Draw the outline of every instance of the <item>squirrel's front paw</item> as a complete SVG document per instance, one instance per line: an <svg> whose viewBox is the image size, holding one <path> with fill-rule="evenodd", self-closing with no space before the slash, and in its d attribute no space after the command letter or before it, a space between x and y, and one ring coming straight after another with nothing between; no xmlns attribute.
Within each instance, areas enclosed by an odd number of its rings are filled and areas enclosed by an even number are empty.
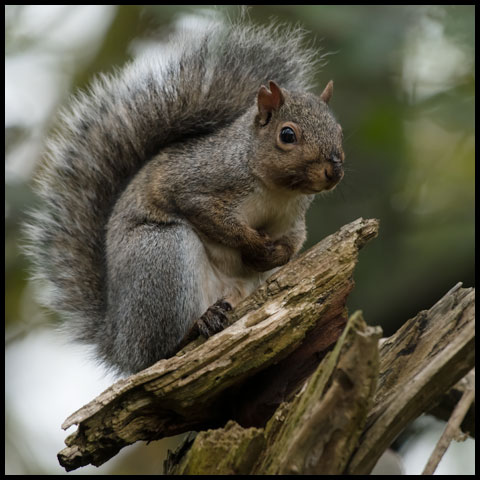
<svg viewBox="0 0 480 480"><path fill-rule="evenodd" d="M293 248L287 243L280 239L274 242L268 242L260 252L249 252L249 254L242 256L243 262L257 271L264 272L283 265L287 263L293 254Z"/></svg>

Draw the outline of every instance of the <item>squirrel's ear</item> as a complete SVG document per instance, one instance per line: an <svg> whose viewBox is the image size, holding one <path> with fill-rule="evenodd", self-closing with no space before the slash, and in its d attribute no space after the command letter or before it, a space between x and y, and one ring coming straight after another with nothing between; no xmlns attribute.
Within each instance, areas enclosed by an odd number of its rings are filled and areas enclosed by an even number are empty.
<svg viewBox="0 0 480 480"><path fill-rule="evenodd" d="M324 102L328 104L332 96L333 92L333 82L334 81L330 80L324 90L320 96L320 97Z"/></svg>
<svg viewBox="0 0 480 480"><path fill-rule="evenodd" d="M262 123L264 125L268 123L271 114L273 110L278 110L283 104L285 100L283 93L278 85L274 81L270 81L269 84L270 90L268 90L263 84L259 90L257 100L258 104L258 108Z"/></svg>

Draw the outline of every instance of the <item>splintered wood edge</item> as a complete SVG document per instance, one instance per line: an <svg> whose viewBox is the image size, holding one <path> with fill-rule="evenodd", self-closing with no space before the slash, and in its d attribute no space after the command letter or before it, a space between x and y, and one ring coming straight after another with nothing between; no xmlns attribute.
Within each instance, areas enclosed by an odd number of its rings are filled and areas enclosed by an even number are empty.
<svg viewBox="0 0 480 480"><path fill-rule="evenodd" d="M397 332L382 343L380 351L380 370L379 383L375 397L375 403L369 415L366 428L361 437L358 450L353 455L347 470L348 474L368 474L374 467L379 457L408 423L429 409L431 405L474 367L475 351L475 317L474 312L475 290L471 288L460 288L462 284L457 284L429 310L419 312L416 316L405 323Z"/></svg>
<svg viewBox="0 0 480 480"><path fill-rule="evenodd" d="M370 327L365 324L361 312L356 312L349 318L346 328L331 354L324 359L301 392L282 414L273 416L267 428L267 443L272 446L256 469L255 474L341 474L354 448L365 423L368 412L372 404L377 380L379 364L378 341L382 332L380 327ZM280 423L280 427L274 423Z"/></svg>
<svg viewBox="0 0 480 480"><path fill-rule="evenodd" d="M341 473L361 431L373 398L378 372L378 341L382 330L378 327L367 327L359 311L350 318L333 351L321 363L292 402L281 404L265 428L243 428L230 420L224 428L200 432L185 455L172 461L166 469L165 474L282 474ZM333 451L336 461L332 462Z"/></svg>

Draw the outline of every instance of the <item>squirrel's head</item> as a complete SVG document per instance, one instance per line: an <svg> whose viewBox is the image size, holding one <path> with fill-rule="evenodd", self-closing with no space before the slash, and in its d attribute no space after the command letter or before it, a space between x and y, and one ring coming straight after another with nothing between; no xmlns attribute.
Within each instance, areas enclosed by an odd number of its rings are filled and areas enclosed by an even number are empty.
<svg viewBox="0 0 480 480"><path fill-rule="evenodd" d="M320 97L311 94L290 92L280 88L275 82L270 81L268 90L264 85L259 89L257 100L258 112L255 117L254 126L258 143L255 147L255 157L262 160L254 164L255 173L270 187L282 188L307 194L333 189L343 177L344 152L342 146L342 130L327 105L333 93L333 81L329 82Z"/></svg>

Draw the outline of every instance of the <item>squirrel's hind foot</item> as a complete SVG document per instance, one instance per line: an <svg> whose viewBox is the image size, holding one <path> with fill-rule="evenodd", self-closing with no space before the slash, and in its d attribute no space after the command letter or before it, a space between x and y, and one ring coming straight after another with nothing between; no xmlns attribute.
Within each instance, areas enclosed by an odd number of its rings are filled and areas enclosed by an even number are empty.
<svg viewBox="0 0 480 480"><path fill-rule="evenodd" d="M221 331L229 325L229 319L228 312L232 310L231 304L223 299L219 299L216 303L209 307L205 313L198 319L195 325L197 332L207 338Z"/></svg>
<svg viewBox="0 0 480 480"><path fill-rule="evenodd" d="M219 299L216 303L209 307L205 313L197 320L185 336L180 345L180 349L201 335L207 338L221 331L230 324L228 312L232 310L231 304L223 299Z"/></svg>

